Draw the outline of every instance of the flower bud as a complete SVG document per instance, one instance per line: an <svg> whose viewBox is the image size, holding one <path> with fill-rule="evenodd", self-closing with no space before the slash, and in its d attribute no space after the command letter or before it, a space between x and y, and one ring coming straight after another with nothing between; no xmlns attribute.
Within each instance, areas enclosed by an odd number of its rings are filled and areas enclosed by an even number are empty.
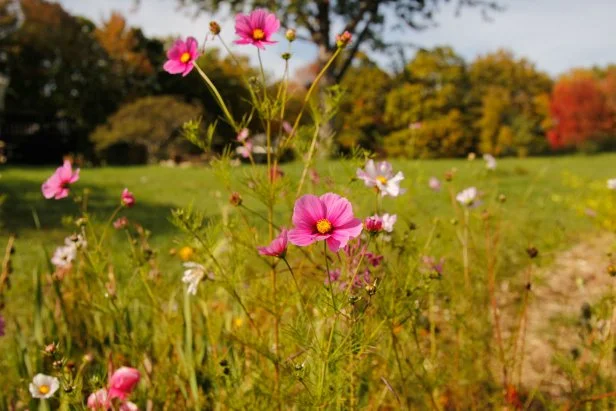
<svg viewBox="0 0 616 411"><path fill-rule="evenodd" d="M243 200L241 196L238 192L233 192L230 197L229 201L232 205L236 206L240 206L242 204Z"/></svg>
<svg viewBox="0 0 616 411"><path fill-rule="evenodd" d="M209 24L209 26L211 34L216 35L217 35L220 33L221 29L220 25L215 21L211 21Z"/></svg>
<svg viewBox="0 0 616 411"><path fill-rule="evenodd" d="M383 230L382 229L383 223L381 218L377 215L366 218L364 224L366 231L367 231L372 234L375 234Z"/></svg>
<svg viewBox="0 0 616 411"><path fill-rule="evenodd" d="M530 246L532 247L527 248L526 253L527 251L528 256L533 259L537 257L539 253L539 252L537 249L537 248Z"/></svg>
<svg viewBox="0 0 616 411"><path fill-rule="evenodd" d="M288 29L285 34L286 39L290 42L293 42L296 38L296 31L293 29Z"/></svg>
<svg viewBox="0 0 616 411"><path fill-rule="evenodd" d="M291 53L285 52L284 54L283 52L281 56L283 60L287 60L288 61L291 57Z"/></svg>
<svg viewBox="0 0 616 411"><path fill-rule="evenodd" d="M616 277L616 265L612 264L611 264L607 269L608 274L613 277Z"/></svg>
<svg viewBox="0 0 616 411"><path fill-rule="evenodd" d="M343 33L336 36L336 44L338 48L343 48L347 46L350 42L352 38L352 34L347 31L343 32Z"/></svg>
<svg viewBox="0 0 616 411"><path fill-rule="evenodd" d="M507 198L504 194L500 194L498 197L498 201L502 203L505 203L506 202Z"/></svg>

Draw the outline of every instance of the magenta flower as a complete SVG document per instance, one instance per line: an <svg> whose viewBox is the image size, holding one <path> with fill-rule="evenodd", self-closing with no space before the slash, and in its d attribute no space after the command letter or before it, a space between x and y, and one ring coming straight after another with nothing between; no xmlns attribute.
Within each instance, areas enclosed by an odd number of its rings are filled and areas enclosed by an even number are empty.
<svg viewBox="0 0 616 411"><path fill-rule="evenodd" d="M133 193L129 192L127 188L125 188L122 193L121 196L121 204L125 207L130 208L134 206L136 201L135 197Z"/></svg>
<svg viewBox="0 0 616 411"><path fill-rule="evenodd" d="M264 247L256 247L260 255L277 257L284 258L286 253L288 241L288 230L283 228L280 233L268 246Z"/></svg>
<svg viewBox="0 0 616 411"><path fill-rule="evenodd" d="M197 40L193 37L188 37L186 41L178 39L167 53L168 60L164 63L163 69L170 74L182 74L184 77L190 73L194 66L194 61L199 57L198 44Z"/></svg>
<svg viewBox="0 0 616 411"><path fill-rule="evenodd" d="M237 134L236 139L237 141L242 143L246 141L248 139L249 135L249 130L246 128L244 128Z"/></svg>
<svg viewBox="0 0 616 411"><path fill-rule="evenodd" d="M140 379L140 374L138 370L130 367L121 367L114 372L109 381L109 389L108 393L110 399L118 398L124 401L137 385Z"/></svg>
<svg viewBox="0 0 616 411"><path fill-rule="evenodd" d="M271 36L279 30L280 26L280 22L274 14L262 9L258 9L247 15L239 13L236 17L235 31L240 38L234 42L237 44L251 44L261 49L265 49L265 45L274 44L276 41L271 40Z"/></svg>
<svg viewBox="0 0 616 411"><path fill-rule="evenodd" d="M238 154L244 158L250 158L253 150L253 144L251 140L246 140L243 145L236 148L236 150L237 154Z"/></svg>
<svg viewBox="0 0 616 411"><path fill-rule="evenodd" d="M42 193L46 199L51 199L53 198L57 200L67 197L69 193L68 185L79 180L79 169L77 169L73 172L70 161L65 160L62 166L57 168L53 175L44 182L42 186Z"/></svg>
<svg viewBox="0 0 616 411"><path fill-rule="evenodd" d="M436 192L439 192L441 189L441 183L439 179L433 176L431 178L430 176L429 182L428 184L430 189Z"/></svg>
<svg viewBox="0 0 616 411"><path fill-rule="evenodd" d="M383 228L383 221L378 215L374 215L365 219L364 225L366 230L371 233L376 233L380 232Z"/></svg>
<svg viewBox="0 0 616 411"><path fill-rule="evenodd" d="M327 193L319 197L312 195L305 195L296 201L292 219L295 226L288 234L289 241L293 244L299 246L306 246L324 239L332 252L336 252L347 244L350 239L358 237L362 230L362 223L360 219L354 217L351 203L345 198L333 193Z"/></svg>

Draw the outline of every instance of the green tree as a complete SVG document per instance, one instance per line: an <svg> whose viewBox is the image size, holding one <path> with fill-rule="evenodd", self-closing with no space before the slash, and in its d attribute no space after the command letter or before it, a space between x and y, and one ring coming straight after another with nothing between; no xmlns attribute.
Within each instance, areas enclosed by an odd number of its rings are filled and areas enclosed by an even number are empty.
<svg viewBox="0 0 616 411"><path fill-rule="evenodd" d="M499 51L479 57L470 65L468 71L470 82L469 95L469 109L475 119L473 123L474 130L480 138L479 151L495 154L516 154L521 156L539 153L546 149L545 134L549 112L546 106L553 83L548 75L537 70L534 64L523 58L516 59L509 51L499 50Z"/></svg>
<svg viewBox="0 0 616 411"><path fill-rule="evenodd" d="M339 112L335 120L335 128L338 132L337 140L342 149L347 150L358 144L368 149L375 150L380 146L380 138L386 130L383 109L387 92L391 86L391 77L373 62L364 56L359 63L351 68L341 83L344 90L344 95L339 108Z"/></svg>
<svg viewBox="0 0 616 411"><path fill-rule="evenodd" d="M197 104L188 104L172 96L157 96L155 97L145 97L123 106L115 113L109 117L106 123L96 128L90 137L97 151L101 152L117 145L132 148L143 148L147 154L147 160L152 161L174 155L173 146L179 129L186 121L195 119L202 114L202 108Z"/></svg>
<svg viewBox="0 0 616 411"><path fill-rule="evenodd" d="M473 138L468 129L468 120L465 116L465 98L468 80L464 61L449 47L439 47L432 50L420 50L406 68L404 74L394 83L399 85L391 90L386 97L385 118L386 124L395 131L385 138L385 150L391 154L411 154L425 156L463 156L473 145ZM404 144L408 145L407 149L399 149Z"/></svg>

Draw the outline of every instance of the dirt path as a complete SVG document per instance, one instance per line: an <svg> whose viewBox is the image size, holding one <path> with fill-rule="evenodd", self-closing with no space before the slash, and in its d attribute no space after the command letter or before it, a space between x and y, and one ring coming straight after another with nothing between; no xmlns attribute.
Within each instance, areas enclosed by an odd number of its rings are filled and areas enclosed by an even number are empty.
<svg viewBox="0 0 616 411"><path fill-rule="evenodd" d="M591 352L582 349L582 336L580 322L583 304L594 304L610 292L614 280L607 273L608 259L606 255L616 240L615 235L603 235L588 240L558 254L550 266L531 271L532 285L527 307L526 337L523 343L518 338L516 358L520 359L523 344L524 359L520 373L519 360L513 375L514 385L520 381L525 390L532 391L536 389L556 399L569 389L570 384L564 371L557 364L557 357L572 358L574 349L579 353L578 363L593 360ZM503 337L511 357L514 338L520 323L520 307L524 292L525 279L528 273L524 272L521 276L520 283L508 285L504 283L499 294L499 304L501 308ZM589 324L593 325L594 338L600 338L609 335L610 321L598 322L591 317Z"/></svg>

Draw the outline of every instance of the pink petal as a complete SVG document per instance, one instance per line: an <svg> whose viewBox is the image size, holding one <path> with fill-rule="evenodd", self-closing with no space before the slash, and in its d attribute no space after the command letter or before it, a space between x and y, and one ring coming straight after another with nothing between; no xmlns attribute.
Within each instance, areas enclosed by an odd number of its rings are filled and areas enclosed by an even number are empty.
<svg viewBox="0 0 616 411"><path fill-rule="evenodd" d="M185 65L185 69L182 74L183 77L185 77L193 70L194 66L192 62L189 63Z"/></svg>
<svg viewBox="0 0 616 411"><path fill-rule="evenodd" d="M58 179L56 178L55 173L53 176L49 178L46 182L44 182L41 188L42 190L43 195L46 199L50 199L54 197L61 186Z"/></svg>
<svg viewBox="0 0 616 411"><path fill-rule="evenodd" d="M324 205L319 198L313 195L306 194L296 201L292 219L293 223L296 227L309 228L311 231L314 230L314 224L319 220L325 218L326 214L326 210Z"/></svg>
<svg viewBox="0 0 616 411"><path fill-rule="evenodd" d="M69 195L69 189L67 188L60 188L57 192L56 190L55 199L58 200L65 198Z"/></svg>
<svg viewBox="0 0 616 411"><path fill-rule="evenodd" d="M355 218L343 225L335 228L331 235L337 239L337 240L343 243L343 247L347 243L350 238L355 238L359 236L363 228L362 220Z"/></svg>
<svg viewBox="0 0 616 411"><path fill-rule="evenodd" d="M237 44L242 45L249 44L253 44L254 41L252 39L246 38L240 38L242 39L235 40L234 43Z"/></svg>
<svg viewBox="0 0 616 411"><path fill-rule="evenodd" d="M307 246L317 241L314 234L313 234L311 229L305 228L294 228L289 231L288 236L288 240L293 244L297 246Z"/></svg>
<svg viewBox="0 0 616 411"><path fill-rule="evenodd" d="M264 29L265 27L265 19L267 15L266 11L262 9L257 9L251 13L249 17L250 19L250 24L252 28L259 28Z"/></svg>
<svg viewBox="0 0 616 411"><path fill-rule="evenodd" d="M198 44L197 40L193 37L188 37L186 43L186 48L190 55L194 58L198 53Z"/></svg>
<svg viewBox="0 0 616 411"><path fill-rule="evenodd" d="M187 66L179 61L173 60L169 60L164 64L163 69L170 74L178 74L183 73Z"/></svg>
<svg viewBox="0 0 616 411"><path fill-rule="evenodd" d="M72 167L70 162L71 161L65 160L62 167L59 167L56 172L59 176L61 181L66 182L68 182L72 177Z"/></svg>
<svg viewBox="0 0 616 411"><path fill-rule="evenodd" d="M336 252L341 248L345 246L348 240L343 243L335 238L334 236L330 236L326 241L329 248L332 252Z"/></svg>
<svg viewBox="0 0 616 411"><path fill-rule="evenodd" d="M275 33L279 30L280 26L280 22L277 18L275 14L271 13L266 17L265 22L265 26L264 31L268 37Z"/></svg>
<svg viewBox="0 0 616 411"><path fill-rule="evenodd" d="M71 177L67 182L71 184L74 183L79 180L80 176L80 169L76 169L73 173Z"/></svg>
<svg viewBox="0 0 616 411"><path fill-rule="evenodd" d="M325 206L326 210L326 217L332 224L335 227L343 225L354 218L351 203L346 199L334 193L326 193L319 198Z"/></svg>

